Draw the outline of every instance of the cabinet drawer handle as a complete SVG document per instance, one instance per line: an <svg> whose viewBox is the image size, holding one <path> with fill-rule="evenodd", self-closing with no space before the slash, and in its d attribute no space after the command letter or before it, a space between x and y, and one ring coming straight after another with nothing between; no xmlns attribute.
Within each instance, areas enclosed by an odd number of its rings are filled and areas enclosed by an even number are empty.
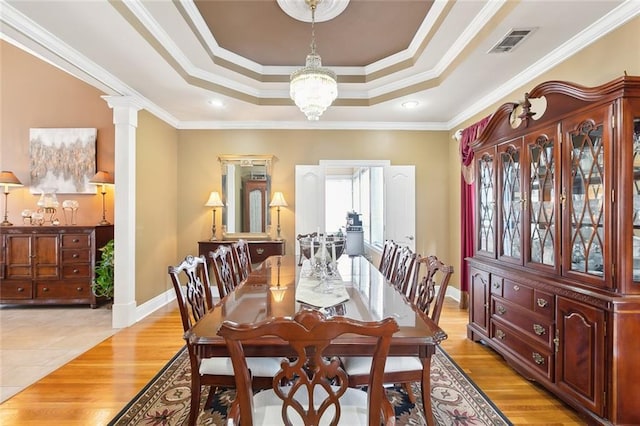
<svg viewBox="0 0 640 426"><path fill-rule="evenodd" d="M493 285L494 288L498 289L500 287L500 283L496 282L494 282Z"/></svg>
<svg viewBox="0 0 640 426"><path fill-rule="evenodd" d="M79 270L78 269L74 269L73 272L75 274L79 273Z"/></svg>
<svg viewBox="0 0 640 426"><path fill-rule="evenodd" d="M504 339L506 335L502 330L498 329L496 331L496 337L499 339L504 340Z"/></svg>
<svg viewBox="0 0 640 426"><path fill-rule="evenodd" d="M78 258L79 256L79 254L77 253L75 253L71 256L74 258Z"/></svg>
<svg viewBox="0 0 640 426"><path fill-rule="evenodd" d="M49 290L49 288L45 287L43 288L43 292L48 292Z"/></svg>
<svg viewBox="0 0 640 426"><path fill-rule="evenodd" d="M520 288L518 285L514 285L513 288L513 290L517 292L518 290L519 292Z"/></svg>
<svg viewBox="0 0 640 426"><path fill-rule="evenodd" d="M506 308L504 306L500 305L498 305L497 308L497 310L500 315L504 315L506 312Z"/></svg>
<svg viewBox="0 0 640 426"><path fill-rule="evenodd" d="M78 287L77 290L78 292L82 292L83 288L82 290L82 287Z"/></svg>
<svg viewBox="0 0 640 426"><path fill-rule="evenodd" d="M72 240L74 243L78 243L79 241L79 239L75 238Z"/></svg>
<svg viewBox="0 0 640 426"><path fill-rule="evenodd" d="M535 333L539 336L546 334L546 328L539 324L533 324L533 329Z"/></svg>
<svg viewBox="0 0 640 426"><path fill-rule="evenodd" d="M262 248L257 248L256 251L256 253L261 255L262 254L264 253L264 249Z"/></svg>
<svg viewBox="0 0 640 426"><path fill-rule="evenodd" d="M532 357L534 361L537 365L544 365L545 361L543 356L536 352L532 352Z"/></svg>
<svg viewBox="0 0 640 426"><path fill-rule="evenodd" d="M24 292L24 288L20 287L18 287L17 291L20 292Z"/></svg>
<svg viewBox="0 0 640 426"><path fill-rule="evenodd" d="M540 298L538 298L537 301L537 305L542 308L546 307L548 305L548 301L544 299Z"/></svg>

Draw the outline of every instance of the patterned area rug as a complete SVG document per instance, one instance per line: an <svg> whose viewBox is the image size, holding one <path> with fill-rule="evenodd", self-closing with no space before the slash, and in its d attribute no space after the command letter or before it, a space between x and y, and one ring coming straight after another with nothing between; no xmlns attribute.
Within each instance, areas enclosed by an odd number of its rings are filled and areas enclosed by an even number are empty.
<svg viewBox="0 0 640 426"><path fill-rule="evenodd" d="M462 426L483 425L511 425L511 423L460 369L455 363L439 346L432 360L431 377L433 410L438 425L458 425ZM129 404L111 421L109 425L128 425L181 426L187 424L190 400L190 366L187 352L184 347ZM419 383L412 384L418 403L412 404L401 387L392 387L387 389L387 396L395 407L396 415L396 425L425 425L421 400ZM198 425L224 425L227 409L234 397L234 390L221 390L213 397L213 406L201 411L198 421ZM203 387L201 406L207 398L208 390Z"/></svg>

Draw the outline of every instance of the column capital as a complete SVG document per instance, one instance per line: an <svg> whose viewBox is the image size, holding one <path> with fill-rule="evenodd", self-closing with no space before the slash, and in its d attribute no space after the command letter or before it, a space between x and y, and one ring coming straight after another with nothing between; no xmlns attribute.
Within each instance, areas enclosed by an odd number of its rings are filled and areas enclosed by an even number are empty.
<svg viewBox="0 0 640 426"><path fill-rule="evenodd" d="M113 123L117 125L120 124L128 124L137 127L137 113L142 107L138 100L132 96L110 96L106 95L100 97L107 102L108 106L114 110L113 117Z"/></svg>

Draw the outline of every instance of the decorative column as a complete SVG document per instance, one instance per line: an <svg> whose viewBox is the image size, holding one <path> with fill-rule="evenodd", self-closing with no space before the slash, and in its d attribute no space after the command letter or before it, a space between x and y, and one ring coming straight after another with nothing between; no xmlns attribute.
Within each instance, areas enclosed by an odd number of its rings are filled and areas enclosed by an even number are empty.
<svg viewBox="0 0 640 426"><path fill-rule="evenodd" d="M116 328L123 328L132 325L136 322L136 305L135 294L136 272L136 229L136 130L138 122L138 111L142 108L134 98L129 96L103 96L103 98L113 110L113 122L115 126L115 167L116 185L114 205L115 275L112 326Z"/></svg>

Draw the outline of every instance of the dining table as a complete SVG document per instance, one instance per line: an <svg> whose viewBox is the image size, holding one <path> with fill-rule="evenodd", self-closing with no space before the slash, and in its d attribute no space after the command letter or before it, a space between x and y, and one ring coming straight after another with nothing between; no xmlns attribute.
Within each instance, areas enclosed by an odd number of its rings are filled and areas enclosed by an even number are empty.
<svg viewBox="0 0 640 426"><path fill-rule="evenodd" d="M422 360L424 371L422 382L423 389L430 389L430 362L438 344L447 338L446 333L424 313L414 307L407 298L388 281L373 263L363 256L351 256L343 255L331 265L330 274L319 275L308 259L299 266L295 255L270 256L249 274L247 279L214 305L185 335L200 357L229 356L224 339L216 333L224 321L230 321L240 324L250 324L278 317L292 317L300 310L306 308L319 309L328 316L339 315L362 321L378 321L388 317L394 318L400 328L392 337L389 356L417 356ZM374 338L349 335L343 335L332 342L324 354L328 356L371 356L376 342ZM275 337L264 336L243 344L246 356L285 357L293 355L286 343ZM424 407L427 425L433 424L433 416L429 402L431 398L426 398L428 406Z"/></svg>

